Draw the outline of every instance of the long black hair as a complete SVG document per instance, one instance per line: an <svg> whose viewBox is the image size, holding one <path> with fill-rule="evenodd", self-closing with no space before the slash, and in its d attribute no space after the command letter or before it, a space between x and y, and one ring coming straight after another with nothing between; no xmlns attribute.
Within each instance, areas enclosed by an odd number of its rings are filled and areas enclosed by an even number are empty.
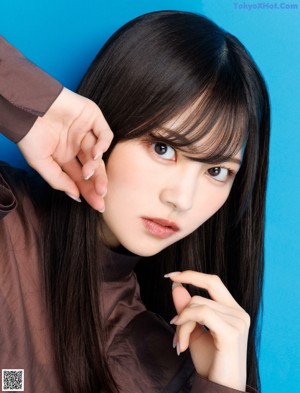
<svg viewBox="0 0 300 393"><path fill-rule="evenodd" d="M247 384L259 389L259 377L257 364L258 324L262 290L265 199L268 159L269 131L269 102L265 84L253 60L242 44L234 37L203 16L185 12L165 11L143 15L126 24L111 37L96 57L78 88L79 93L92 99L98 104L114 132L114 140L104 159L109 160L109 154L118 142L143 136L164 141L173 146L194 151L197 142L206 137L199 152L204 162L223 162L244 146L243 162L227 201L217 213L189 236L152 257L143 259L137 269L143 299L147 307L168 318L173 315L174 311L170 295L170 283L161 277L168 271L191 269L219 275L237 301L250 315L252 320L248 343L248 371ZM101 284L101 256L97 255L98 233L101 216L86 204L73 203L55 193L46 232L44 267L47 299L54 327L54 343L58 369L66 392L71 393L105 391L114 392L118 390L108 367L105 351L105 326L99 306L99 288ZM170 133L163 125L188 110L189 114L175 132Z"/></svg>

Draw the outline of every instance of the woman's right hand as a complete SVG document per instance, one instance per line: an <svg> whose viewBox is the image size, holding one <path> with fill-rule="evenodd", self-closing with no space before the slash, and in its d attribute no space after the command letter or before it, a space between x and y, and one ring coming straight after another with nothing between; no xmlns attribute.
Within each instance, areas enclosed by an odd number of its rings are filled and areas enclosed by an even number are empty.
<svg viewBox="0 0 300 393"><path fill-rule="evenodd" d="M104 208L104 197L107 191L107 178L102 155L109 147L113 138L113 134L102 113L96 104L90 100L64 88L44 116L38 118L29 132L18 144L19 148L27 161L53 188L63 191L79 202L81 193L89 204L95 209L102 212Z"/></svg>
<svg viewBox="0 0 300 393"><path fill-rule="evenodd" d="M203 376L211 381L240 391L244 391L246 383L247 340L250 323L250 317L239 305L232 296L219 277L194 271L183 271L165 275L174 282L172 292L174 304L178 314L171 322L176 325L176 334L175 343L177 347L178 353L184 351L189 347L194 365L199 375ZM208 291L211 299L198 296L191 297L189 293L181 284L190 284Z"/></svg>

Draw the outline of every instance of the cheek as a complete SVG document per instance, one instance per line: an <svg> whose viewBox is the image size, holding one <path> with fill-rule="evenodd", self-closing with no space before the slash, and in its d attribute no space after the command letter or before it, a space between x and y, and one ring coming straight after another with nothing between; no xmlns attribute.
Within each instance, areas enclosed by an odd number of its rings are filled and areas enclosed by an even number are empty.
<svg viewBox="0 0 300 393"><path fill-rule="evenodd" d="M140 175L138 166L136 165L136 161L127 154L123 154L121 150L116 148L111 155L106 166L106 170L108 179L108 195L116 191L119 193L125 190L125 189L134 191L140 182Z"/></svg>
<svg viewBox="0 0 300 393"><path fill-rule="evenodd" d="M154 165L152 160L141 143L137 141L128 141L117 144L110 156L106 165L106 168L108 180L108 196L114 194L116 195L127 194L131 196L132 200L137 199L145 195L150 195L150 190L158 189L158 179L161 169Z"/></svg>
<svg viewBox="0 0 300 393"><path fill-rule="evenodd" d="M149 207L152 203L155 196L157 196L158 184L158 173L155 172L155 167L143 149L140 145L131 141L131 142L118 144L111 154L106 166L108 181L108 191L105 199L106 209L111 215L118 216L118 221L123 217L129 217L133 214L139 214Z"/></svg>
<svg viewBox="0 0 300 393"><path fill-rule="evenodd" d="M230 190L222 190L222 192L217 192L212 195L211 196L209 199L208 208L208 212L210 215L211 216L217 212L224 204L229 196Z"/></svg>
<svg viewBox="0 0 300 393"><path fill-rule="evenodd" d="M220 189L213 187L207 187L205 193L202 192L196 200L194 206L194 207L190 213L190 221L194 230L200 226L206 221L210 218L223 206L227 199L231 190L231 186L227 186L229 187L225 189Z"/></svg>

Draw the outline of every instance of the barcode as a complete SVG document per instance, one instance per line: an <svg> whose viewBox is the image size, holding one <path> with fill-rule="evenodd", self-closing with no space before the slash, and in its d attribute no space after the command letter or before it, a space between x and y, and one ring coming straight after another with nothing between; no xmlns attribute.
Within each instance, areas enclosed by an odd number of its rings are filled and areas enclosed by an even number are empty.
<svg viewBox="0 0 300 393"><path fill-rule="evenodd" d="M24 391L24 369L2 369L2 390L3 392L8 391L15 391L20 392Z"/></svg>

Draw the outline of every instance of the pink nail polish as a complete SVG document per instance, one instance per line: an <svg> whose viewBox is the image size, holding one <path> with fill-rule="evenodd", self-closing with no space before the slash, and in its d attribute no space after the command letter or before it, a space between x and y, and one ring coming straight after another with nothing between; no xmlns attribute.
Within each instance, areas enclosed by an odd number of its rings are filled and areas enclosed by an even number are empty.
<svg viewBox="0 0 300 393"><path fill-rule="evenodd" d="M171 272L167 274L164 275L165 278L169 278L174 277L182 273L180 272L176 271L178 272Z"/></svg>
<svg viewBox="0 0 300 393"><path fill-rule="evenodd" d="M176 323L177 319L178 321L178 316L175 316L175 317L171 319L170 324L172 324Z"/></svg>
<svg viewBox="0 0 300 393"><path fill-rule="evenodd" d="M177 335L175 332L173 339L173 343L172 346L173 344L173 349L175 349L177 345Z"/></svg>
<svg viewBox="0 0 300 393"><path fill-rule="evenodd" d="M105 189L101 194L100 196L103 198L105 197L107 193L107 189Z"/></svg>
<svg viewBox="0 0 300 393"><path fill-rule="evenodd" d="M176 287L181 286L182 288L182 284L181 283L173 282L172 285L172 289L174 289Z"/></svg>
<svg viewBox="0 0 300 393"><path fill-rule="evenodd" d="M176 346L176 351L178 356L179 356L181 352L180 349L179 341Z"/></svg>
<svg viewBox="0 0 300 393"><path fill-rule="evenodd" d="M81 199L80 198L73 195L69 193L66 192L64 193L72 199L78 202L81 202Z"/></svg>
<svg viewBox="0 0 300 393"><path fill-rule="evenodd" d="M99 152L95 155L94 160L97 160L98 158L102 158L103 154L103 152Z"/></svg>
<svg viewBox="0 0 300 393"><path fill-rule="evenodd" d="M95 171L90 172L86 177L84 177L85 180L89 180L94 174Z"/></svg>

